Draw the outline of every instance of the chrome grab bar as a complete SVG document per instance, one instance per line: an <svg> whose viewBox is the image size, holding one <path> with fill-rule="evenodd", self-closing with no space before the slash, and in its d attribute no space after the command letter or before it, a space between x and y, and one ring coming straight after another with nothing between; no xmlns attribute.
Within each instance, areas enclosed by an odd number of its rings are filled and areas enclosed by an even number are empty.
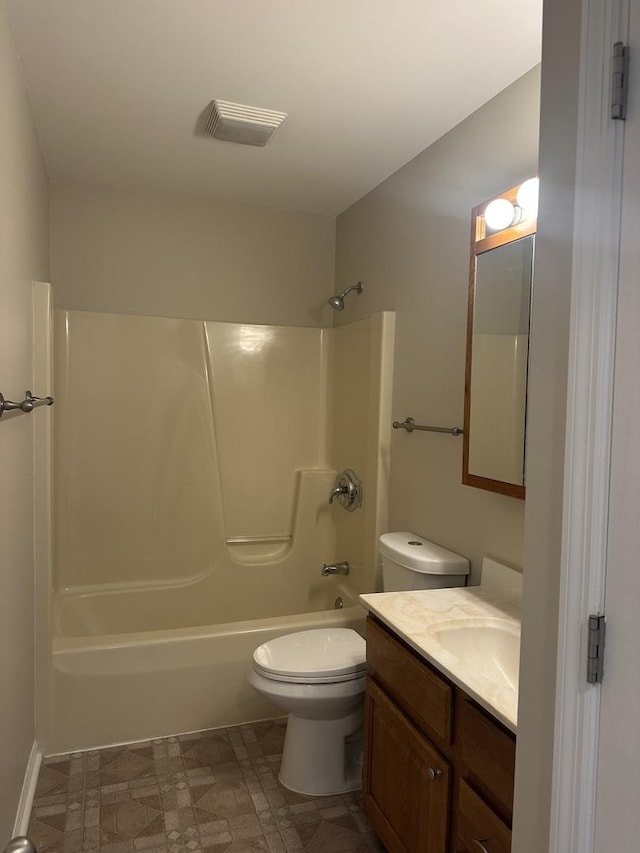
<svg viewBox="0 0 640 853"><path fill-rule="evenodd" d="M394 429L403 429L410 433L415 430L422 431L428 431L432 432L450 434L454 436L458 436L463 434L463 429L458 427L449 428L423 425L416 424L412 417L408 417L402 422L394 421L392 425Z"/></svg>
<svg viewBox="0 0 640 853"><path fill-rule="evenodd" d="M0 392L0 419L5 412L17 411L28 413L41 406L50 406L54 404L54 400L52 396L40 397L34 396L31 391L27 390L23 400L19 402L8 400Z"/></svg>

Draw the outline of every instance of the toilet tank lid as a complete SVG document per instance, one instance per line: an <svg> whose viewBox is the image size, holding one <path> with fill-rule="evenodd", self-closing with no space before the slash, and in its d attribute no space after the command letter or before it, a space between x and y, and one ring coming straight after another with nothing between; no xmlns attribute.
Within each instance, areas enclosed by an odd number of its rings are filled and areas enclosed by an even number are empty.
<svg viewBox="0 0 640 853"><path fill-rule="evenodd" d="M418 572L431 574L452 575L470 574L470 561L465 557L440 546L412 532L403 531L383 534L379 540L379 551L381 555L408 569Z"/></svg>

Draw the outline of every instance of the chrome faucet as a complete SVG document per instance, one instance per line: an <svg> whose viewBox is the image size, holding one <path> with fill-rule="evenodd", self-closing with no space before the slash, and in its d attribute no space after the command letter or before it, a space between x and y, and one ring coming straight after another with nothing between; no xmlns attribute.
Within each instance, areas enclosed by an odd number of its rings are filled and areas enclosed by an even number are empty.
<svg viewBox="0 0 640 853"><path fill-rule="evenodd" d="M349 563L346 561L341 561L334 564L324 564L320 574L325 577L331 575L339 574L340 575L349 575Z"/></svg>

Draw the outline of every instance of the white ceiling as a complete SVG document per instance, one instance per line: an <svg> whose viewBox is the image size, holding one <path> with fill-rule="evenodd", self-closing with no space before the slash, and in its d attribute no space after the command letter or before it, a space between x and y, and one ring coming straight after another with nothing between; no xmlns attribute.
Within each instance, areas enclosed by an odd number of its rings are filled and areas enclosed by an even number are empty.
<svg viewBox="0 0 640 853"><path fill-rule="evenodd" d="M339 213L537 63L540 58L542 0L203 0L9 0L10 19L49 173L53 179L209 197L331 215ZM288 112L288 120L266 148L238 146L194 134L201 111L215 98Z"/></svg>

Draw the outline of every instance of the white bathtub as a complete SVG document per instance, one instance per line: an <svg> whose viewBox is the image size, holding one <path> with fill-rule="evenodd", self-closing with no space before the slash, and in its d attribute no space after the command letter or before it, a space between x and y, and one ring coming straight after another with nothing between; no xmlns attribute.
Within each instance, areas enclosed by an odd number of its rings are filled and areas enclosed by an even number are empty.
<svg viewBox="0 0 640 853"><path fill-rule="evenodd" d="M218 553L212 569L187 581L96 585L57 591L53 598L53 655L51 671L51 707L43 747L50 754L199 730L277 716L282 713L253 690L245 680L254 648L267 640L288 633L324 625L353 627L362 632L365 618L351 589L362 588L361 568L355 564L349 577L321 577L322 559L313 557L314 552L332 557L336 548L319 513L327 514L326 496L335 478L335 471L299 471L297 535L291 543L269 545L275 551L255 561L255 544L227 546ZM336 597L342 597L345 609L334 609Z"/></svg>
<svg viewBox="0 0 640 853"><path fill-rule="evenodd" d="M278 716L280 712L251 689L246 680L253 649L265 641L287 633L324 626L351 627L364 634L365 614L359 606L349 602L346 591L342 590L346 607L339 609L220 624L215 626L182 628L134 633L77 636L57 636L54 640L52 702L49 736L45 748L48 755L193 731ZM338 595L341 589L336 585L333 591Z"/></svg>

